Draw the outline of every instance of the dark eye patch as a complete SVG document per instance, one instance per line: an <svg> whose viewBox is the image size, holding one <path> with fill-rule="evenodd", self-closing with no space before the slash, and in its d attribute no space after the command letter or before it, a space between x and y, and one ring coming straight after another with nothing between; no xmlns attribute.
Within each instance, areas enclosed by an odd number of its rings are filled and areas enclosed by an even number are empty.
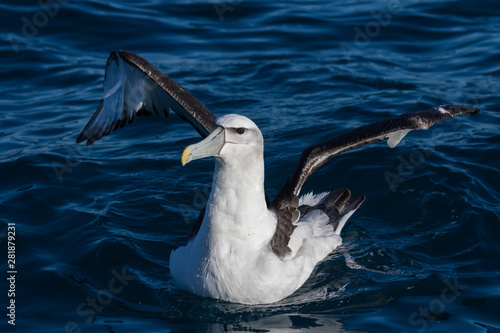
<svg viewBox="0 0 500 333"><path fill-rule="evenodd" d="M247 129L243 128L237 128L236 131L237 133L241 135L241 134L245 133L245 130Z"/></svg>

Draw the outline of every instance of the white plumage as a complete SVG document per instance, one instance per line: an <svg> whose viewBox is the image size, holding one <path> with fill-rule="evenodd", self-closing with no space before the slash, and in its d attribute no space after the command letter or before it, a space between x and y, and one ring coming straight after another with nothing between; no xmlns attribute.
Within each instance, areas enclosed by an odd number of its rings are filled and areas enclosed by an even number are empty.
<svg viewBox="0 0 500 333"><path fill-rule="evenodd" d="M316 264L323 259L334 249L341 244L340 232L345 221L335 231L330 224L328 216L321 210L314 210L299 220L289 242L291 253L284 258L280 258L271 250L270 242L276 230L277 219L274 213L267 208L263 186L264 181L263 141L261 132L250 119L233 114L216 119L216 125L224 128L225 142L219 153L215 155L216 160L212 188L202 225L196 236L186 245L172 252L170 266L173 278L182 289L201 296L248 304L258 304L278 301L293 293L307 280ZM302 197L300 202L315 206L327 193L316 196L309 194ZM233 128L245 128L245 132L242 136L234 133Z"/></svg>
<svg viewBox="0 0 500 333"><path fill-rule="evenodd" d="M462 114L480 112L476 107L460 105L443 105L420 112L408 113L357 128L305 148L295 169L273 201L268 203L264 185L263 139L261 132L251 120L243 116L229 115L217 118L198 100L163 72L138 55L127 51L111 52L107 62L103 96L98 108L77 139L77 143L85 142L89 145L115 130L132 122L135 116L161 114L168 117L170 109L194 127L204 140L185 149L182 158L183 165L194 159L214 156L216 161L212 189L206 208L202 211L186 246L181 247L171 253L170 269L175 280L182 289L201 296L248 304L270 303L281 300L294 292L308 279L315 265L341 244L340 232L348 219L364 200L364 196L352 197L348 189L339 189L331 193L307 194L298 199L303 183L314 171L339 154L367 144L385 140L392 149L413 129L426 129L439 121Z"/></svg>

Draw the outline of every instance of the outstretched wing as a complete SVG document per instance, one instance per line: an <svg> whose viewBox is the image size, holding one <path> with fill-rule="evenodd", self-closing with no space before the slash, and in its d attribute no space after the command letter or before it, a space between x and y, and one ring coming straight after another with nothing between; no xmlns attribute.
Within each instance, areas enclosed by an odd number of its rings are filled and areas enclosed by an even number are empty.
<svg viewBox="0 0 500 333"><path fill-rule="evenodd" d="M288 241L294 228L293 223L299 218L298 205L298 196L305 181L312 173L335 156L345 152L370 143L386 140L390 148L395 147L408 132L415 129L427 129L438 121L467 113L478 113L479 109L471 106L455 105L444 105L424 111L408 113L357 128L320 143L309 146L303 152L295 170L271 204L271 208L275 211L278 218L278 225L271 245L275 253L284 253L287 248Z"/></svg>
<svg viewBox="0 0 500 333"><path fill-rule="evenodd" d="M88 146L111 132L132 122L136 116L158 114L162 114L167 118L171 109L184 120L190 123L202 137L206 137L213 130L216 117L199 101L187 91L160 70L141 57L129 51L113 51L107 61L104 85L104 93L99 106L89 122L77 139L77 143L86 141Z"/></svg>

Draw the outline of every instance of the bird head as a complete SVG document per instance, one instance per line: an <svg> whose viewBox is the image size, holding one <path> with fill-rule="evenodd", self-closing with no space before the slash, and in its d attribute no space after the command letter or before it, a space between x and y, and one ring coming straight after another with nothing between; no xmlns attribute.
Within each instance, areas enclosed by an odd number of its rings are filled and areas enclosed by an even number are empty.
<svg viewBox="0 0 500 333"><path fill-rule="evenodd" d="M194 160L212 156L216 157L218 161L223 163L229 161L228 156L233 161L239 164L250 163L252 159L257 158L262 159L263 151L263 138L259 129L254 122L244 116L233 114L229 114L216 119L215 127L211 134L198 143L186 147L182 155L181 163L184 165Z"/></svg>

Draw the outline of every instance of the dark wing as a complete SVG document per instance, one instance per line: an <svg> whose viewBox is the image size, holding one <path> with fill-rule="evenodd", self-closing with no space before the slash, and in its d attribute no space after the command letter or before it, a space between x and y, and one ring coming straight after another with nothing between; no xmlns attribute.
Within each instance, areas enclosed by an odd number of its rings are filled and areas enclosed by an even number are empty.
<svg viewBox="0 0 500 333"><path fill-rule="evenodd" d="M136 116L156 114L162 114L167 118L169 114L169 109L173 111L195 128L202 137L206 137L213 130L216 117L200 102L186 90L157 68L141 57L131 52L125 51L115 51L110 54L107 63L104 84L104 92L99 106L89 122L77 139L77 143L87 140L87 146L111 132L132 122Z"/></svg>
<svg viewBox="0 0 500 333"><path fill-rule="evenodd" d="M312 173L335 156L345 152L370 143L386 140L390 148L395 147L408 132L415 129L427 129L434 124L439 121L466 113L478 113L479 109L471 106L455 105L444 105L424 111L405 114L360 127L337 136L329 140L307 147L302 154L296 169L272 202L271 207L275 212L278 218L278 223L276 232L271 243L274 252L280 256L289 252L288 242L294 227L293 223L299 218L298 205L298 196L305 181ZM360 204L364 198L358 197L358 203L352 202L353 207Z"/></svg>

